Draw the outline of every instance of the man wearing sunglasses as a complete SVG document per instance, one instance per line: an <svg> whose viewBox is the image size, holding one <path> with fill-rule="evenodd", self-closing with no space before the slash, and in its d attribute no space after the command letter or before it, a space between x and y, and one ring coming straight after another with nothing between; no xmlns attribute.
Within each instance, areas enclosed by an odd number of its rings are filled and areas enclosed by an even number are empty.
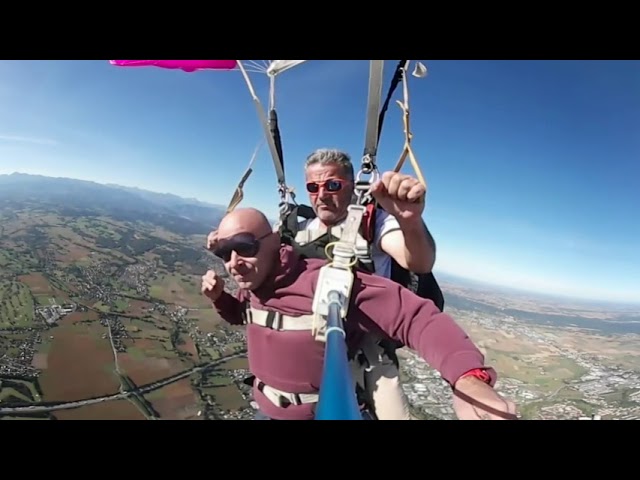
<svg viewBox="0 0 640 480"><path fill-rule="evenodd" d="M376 209L374 219L369 226L370 238L361 240L370 245L370 259L375 274L387 278L391 278L406 286L410 280L408 273L429 274L435 261L435 243L421 217L424 207L424 186L417 180L409 176L393 172L385 172L377 183L372 186L371 192L382 209ZM298 214L303 214L297 208L287 221L289 231L284 235L293 237L299 252L310 258L325 258L325 245L333 240L332 236L340 234L339 228L346 218L348 206L353 202L355 189L353 166L349 154L335 149L319 149L308 156L305 165L305 185L313 212L313 216L298 223ZM384 340L382 344L383 350L381 360L372 365L367 375L371 379L368 383L377 404L376 414L379 419L402 420L412 419L408 402L400 383L399 360L395 352L399 345ZM432 275L426 282L427 290L421 296L432 300L442 309L442 294ZM207 240L210 249L215 241L216 232L212 232Z"/></svg>
<svg viewBox="0 0 640 480"><path fill-rule="evenodd" d="M206 272L202 280L202 293L208 297L224 320L235 325L246 324L249 368L254 375L253 394L261 415L267 419L284 420L313 420L323 370L325 344L311 333L313 324L312 303L320 269L326 262L321 259L304 259L290 246L281 244L279 234L273 231L265 216L255 209L238 209L227 215L220 224L213 252L223 260L227 271L241 288L234 297L224 290L224 280L213 271ZM357 270L346 326L348 350L353 353L360 349L367 335L376 332L402 343L414 350L437 371L453 390L453 407L459 419L515 419L515 405L501 397L493 388L498 374L485 364L483 355L451 317L439 310L433 302L414 295L408 289L389 279Z"/></svg>
<svg viewBox="0 0 640 480"><path fill-rule="evenodd" d="M387 278L391 277L392 259L396 261L401 267L417 274L430 273L435 261L435 242L423 223L422 216L424 205L425 187L413 177L393 172L385 172L377 183L373 185L371 192L381 209L376 210L372 246L372 258L376 274ZM326 230L341 224L347 216L347 209L353 198L355 186L353 165L348 154L339 150L331 149L318 149L307 158L305 166L305 183L311 206L316 216L299 224L299 230Z"/></svg>
<svg viewBox="0 0 640 480"><path fill-rule="evenodd" d="M367 242L370 248L370 260L376 275L392 279L406 286L411 280L409 273L424 274L422 284L427 288L420 295L426 298L431 298L441 309L443 298L436 281L430 273L435 261L435 242L422 220L424 205L425 188L417 179L395 172L385 172L377 183L372 186L371 192L381 209L376 209L372 222L363 225L362 232L369 231ZM295 240L308 256L321 256L327 243L332 240L331 235L341 234L333 231L343 223L347 215L348 206L353 202L355 189L354 169L349 154L335 149L319 149L308 156L305 165L305 185L315 217L304 220L297 225ZM400 420L412 420L408 401L400 381L399 360L395 350L401 346L384 340L381 345L383 349L381 360L372 365L367 375L372 395L375 399L377 417L381 419Z"/></svg>

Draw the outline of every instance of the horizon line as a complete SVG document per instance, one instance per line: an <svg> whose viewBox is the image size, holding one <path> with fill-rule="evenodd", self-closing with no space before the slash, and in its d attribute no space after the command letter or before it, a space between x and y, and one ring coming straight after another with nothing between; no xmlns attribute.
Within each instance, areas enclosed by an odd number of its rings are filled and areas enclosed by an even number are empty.
<svg viewBox="0 0 640 480"><path fill-rule="evenodd" d="M592 306L599 305L607 305L616 306L622 308L640 308L640 300L636 301L610 300L604 299L596 300L590 297L589 298L557 293L550 293L542 292L538 290L517 288L509 284L504 284L485 280L448 270L442 270L436 265L432 271L445 276L452 277L472 283L479 284L488 287L499 288L522 294L536 295L559 301L572 301ZM4 176L19 175L57 179L64 179L95 184L108 187L118 187L129 188L160 195L169 195L187 201L195 201L216 208L226 209L225 205L208 202L195 197L188 198L178 194L167 191L163 192L137 186L125 185L118 183L108 183L65 176L57 176L28 173L17 171L13 171L15 172L0 174L0 177Z"/></svg>

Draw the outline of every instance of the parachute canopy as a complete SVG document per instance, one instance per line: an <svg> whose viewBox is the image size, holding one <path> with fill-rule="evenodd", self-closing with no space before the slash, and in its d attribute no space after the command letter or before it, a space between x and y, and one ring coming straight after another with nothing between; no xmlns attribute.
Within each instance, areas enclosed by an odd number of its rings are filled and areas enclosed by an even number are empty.
<svg viewBox="0 0 640 480"><path fill-rule="evenodd" d="M186 72L193 72L199 70L231 70L237 67L237 60L110 60L110 63L117 66L129 67L154 66L169 69L180 69Z"/></svg>
<svg viewBox="0 0 640 480"><path fill-rule="evenodd" d="M234 70L238 65L238 60L109 60L112 65L127 67L138 67L151 66L169 69L179 69L188 72L194 72L200 70ZM279 74L306 61L307 60L275 60L259 62L260 61L243 61L254 67L250 71L256 71L261 73L265 73L269 76L274 77Z"/></svg>

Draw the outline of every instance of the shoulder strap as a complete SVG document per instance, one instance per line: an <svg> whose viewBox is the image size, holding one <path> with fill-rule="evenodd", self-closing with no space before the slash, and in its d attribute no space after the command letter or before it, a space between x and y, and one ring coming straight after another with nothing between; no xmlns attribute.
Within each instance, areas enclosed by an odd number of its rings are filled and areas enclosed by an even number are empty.
<svg viewBox="0 0 640 480"><path fill-rule="evenodd" d="M415 293L419 296L423 298L431 299L438 308L439 310L443 311L445 302L443 293L433 273L426 274L417 275L417 285Z"/></svg>
<svg viewBox="0 0 640 480"><path fill-rule="evenodd" d="M281 237L282 242L289 245L294 245L295 239L299 231L299 222L298 218L301 217L307 220L315 218L315 213L311 207L305 205L289 204L287 214L283 217L281 219L278 230Z"/></svg>
<svg viewBox="0 0 640 480"><path fill-rule="evenodd" d="M316 219L316 215L311 206L305 205L291 205L288 213L281 228L281 231L286 230L294 239L299 230L299 222L298 218L301 217L306 220ZM379 208L374 202L367 204L360 231L363 238L369 243L373 242L375 235L376 209Z"/></svg>
<svg viewBox="0 0 640 480"><path fill-rule="evenodd" d="M307 230L302 232L299 225L299 217L309 221L317 217L311 206L305 205L290 205L289 212L280 223L279 231L282 242L293 247L302 258L326 258L325 246L330 242L335 241L342 231L340 226L326 231ZM362 239L357 244L359 261L358 266L365 271L374 272L374 267L370 252L375 232L375 203L371 203L366 206L366 211L360 226L360 235Z"/></svg>

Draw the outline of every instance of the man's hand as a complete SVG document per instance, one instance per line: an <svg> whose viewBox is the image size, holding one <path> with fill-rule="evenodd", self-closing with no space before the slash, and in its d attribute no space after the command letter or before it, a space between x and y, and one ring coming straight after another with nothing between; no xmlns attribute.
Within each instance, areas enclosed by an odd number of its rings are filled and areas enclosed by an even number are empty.
<svg viewBox="0 0 640 480"><path fill-rule="evenodd" d="M214 230L208 234L207 239L206 248L211 251L214 250L215 247L217 243L218 235L217 230Z"/></svg>
<svg viewBox="0 0 640 480"><path fill-rule="evenodd" d="M215 271L209 270L206 274L202 276L202 280L201 293L213 301L216 301L224 291L224 279L218 276Z"/></svg>
<svg viewBox="0 0 640 480"><path fill-rule="evenodd" d="M517 420L516 407L514 403L501 397L493 388L477 378L473 377L465 377L458 380L455 385L453 395L453 407L457 417L461 420Z"/></svg>
<svg viewBox="0 0 640 480"><path fill-rule="evenodd" d="M399 220L412 220L421 221L421 215L425 206L424 198L426 191L425 187L416 179L410 176L390 171L383 174L379 181L374 184L371 189L372 194L376 200L387 212L395 217Z"/></svg>

